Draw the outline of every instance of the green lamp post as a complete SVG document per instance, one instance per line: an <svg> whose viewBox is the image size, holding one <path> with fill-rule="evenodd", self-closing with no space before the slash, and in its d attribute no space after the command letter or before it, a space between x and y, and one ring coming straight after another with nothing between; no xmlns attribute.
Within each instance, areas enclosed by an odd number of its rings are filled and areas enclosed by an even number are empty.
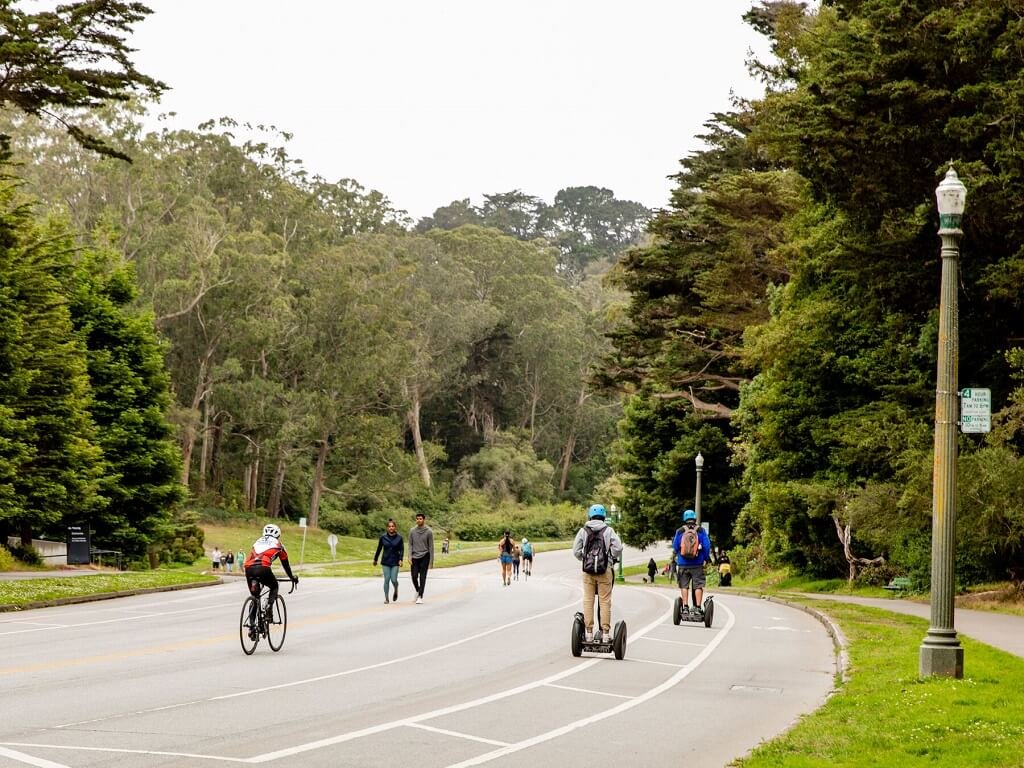
<svg viewBox="0 0 1024 768"><path fill-rule="evenodd" d="M940 220L941 256L942 262L935 417L930 608L930 626L920 648L919 671L921 676L963 677L963 650L954 627L955 528L957 484L958 360L958 295L957 291L960 227L966 199L966 189L951 166L935 192Z"/></svg>

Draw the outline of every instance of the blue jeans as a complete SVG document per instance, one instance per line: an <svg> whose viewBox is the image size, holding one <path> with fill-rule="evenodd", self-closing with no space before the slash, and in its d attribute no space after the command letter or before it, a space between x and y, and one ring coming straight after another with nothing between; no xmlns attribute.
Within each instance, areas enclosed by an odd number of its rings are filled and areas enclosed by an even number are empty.
<svg viewBox="0 0 1024 768"><path fill-rule="evenodd" d="M387 598L389 591L389 583L394 585L394 588L397 589L398 583L399 566L397 565L392 566L382 565L383 581L384 593Z"/></svg>

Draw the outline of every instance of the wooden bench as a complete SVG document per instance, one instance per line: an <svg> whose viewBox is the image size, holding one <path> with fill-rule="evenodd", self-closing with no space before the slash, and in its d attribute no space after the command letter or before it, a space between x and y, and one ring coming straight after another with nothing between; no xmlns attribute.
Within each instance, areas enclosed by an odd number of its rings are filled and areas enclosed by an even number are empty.
<svg viewBox="0 0 1024 768"><path fill-rule="evenodd" d="M911 585L911 579L907 577L894 577L888 584L884 586L884 589L892 591L905 591L909 589Z"/></svg>

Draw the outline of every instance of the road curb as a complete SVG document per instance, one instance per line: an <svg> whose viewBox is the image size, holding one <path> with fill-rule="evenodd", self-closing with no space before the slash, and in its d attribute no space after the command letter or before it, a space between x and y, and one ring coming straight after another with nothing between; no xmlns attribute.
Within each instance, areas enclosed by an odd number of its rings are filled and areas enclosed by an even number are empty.
<svg viewBox="0 0 1024 768"><path fill-rule="evenodd" d="M159 587L154 587L78 596L31 602L23 605L14 605L8 604L0 605L0 613L21 611L34 609L100 601L105 600L131 596L212 586L223 583L219 578L217 581L207 582L197 582Z"/></svg>

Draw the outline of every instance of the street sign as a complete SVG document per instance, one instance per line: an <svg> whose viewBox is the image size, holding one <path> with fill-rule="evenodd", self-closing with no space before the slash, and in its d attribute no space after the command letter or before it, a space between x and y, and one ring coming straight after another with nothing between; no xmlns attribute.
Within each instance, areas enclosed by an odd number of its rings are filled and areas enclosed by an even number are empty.
<svg viewBox="0 0 1024 768"><path fill-rule="evenodd" d="M90 532L88 524L84 525L72 525L67 527L66 542L66 564L83 564L88 565L91 561L91 555Z"/></svg>
<svg viewBox="0 0 1024 768"><path fill-rule="evenodd" d="M336 554L336 546L338 541L338 537L332 533L327 537L327 541L332 555L332 559L334 559Z"/></svg>
<svg viewBox="0 0 1024 768"><path fill-rule="evenodd" d="M962 433L988 433L991 429L991 390L986 388L965 388L960 392L961 414L960 423Z"/></svg>
<svg viewBox="0 0 1024 768"><path fill-rule="evenodd" d="M307 528L307 518L305 517L300 517L298 525L303 528Z"/></svg>

